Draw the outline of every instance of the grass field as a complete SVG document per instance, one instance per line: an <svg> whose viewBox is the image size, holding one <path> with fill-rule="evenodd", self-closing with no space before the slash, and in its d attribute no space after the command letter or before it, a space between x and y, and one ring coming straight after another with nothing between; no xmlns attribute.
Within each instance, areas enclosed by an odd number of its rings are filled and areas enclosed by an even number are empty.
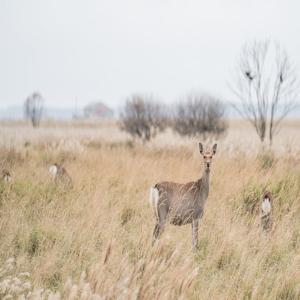
<svg viewBox="0 0 300 300"><path fill-rule="evenodd" d="M218 141L218 150L213 162L211 174L211 189L199 231L199 249L195 252L191 251L191 226L174 227L169 225L159 243L151 247L154 216L148 200L150 186L161 180L184 182L198 179L202 173L202 163L196 139L182 139L167 131L145 147L131 140L112 123L100 124L49 123L36 130L22 123L2 122L0 126L0 166L11 170L13 181L10 185L0 182L0 261L3 267L0 271L0 299L17 299L21 295L30 299L124 299L300 299L300 120L288 120L278 135L272 152L263 152L253 130L245 123L238 120L231 120L228 134ZM260 199L266 188L274 194L273 227L271 232L262 232L260 221ZM73 179L74 189L66 189L53 183L48 170L50 163L62 162Z"/></svg>

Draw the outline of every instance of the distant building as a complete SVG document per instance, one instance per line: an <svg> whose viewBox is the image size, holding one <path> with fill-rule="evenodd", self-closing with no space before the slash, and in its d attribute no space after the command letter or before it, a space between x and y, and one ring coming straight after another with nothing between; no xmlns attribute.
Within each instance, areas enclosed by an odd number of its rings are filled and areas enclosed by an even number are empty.
<svg viewBox="0 0 300 300"><path fill-rule="evenodd" d="M85 119L86 118L100 119L105 118L112 118L113 116L113 110L111 109L103 103L101 102L93 102L84 107L83 111Z"/></svg>

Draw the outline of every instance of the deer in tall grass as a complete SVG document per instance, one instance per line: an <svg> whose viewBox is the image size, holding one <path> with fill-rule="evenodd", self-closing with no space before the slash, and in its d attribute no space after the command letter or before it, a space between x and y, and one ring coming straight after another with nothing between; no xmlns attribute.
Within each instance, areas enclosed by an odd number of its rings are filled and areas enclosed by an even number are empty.
<svg viewBox="0 0 300 300"><path fill-rule="evenodd" d="M10 173L7 169L3 169L2 172L2 180L7 183L11 182L12 181L12 177Z"/></svg>
<svg viewBox="0 0 300 300"><path fill-rule="evenodd" d="M267 192L264 193L261 206L261 221L263 230L268 231L270 231L272 228L272 219L271 214L273 202L273 198L271 193L267 191Z"/></svg>
<svg viewBox="0 0 300 300"><path fill-rule="evenodd" d="M56 163L54 163L54 164L50 166L49 171L52 174L54 182L57 184L62 184L69 187L73 187L72 179L63 165Z"/></svg>
<svg viewBox="0 0 300 300"><path fill-rule="evenodd" d="M205 204L209 194L210 180L210 169L213 156L216 154L217 144L216 144L210 149L204 149L202 143L199 143L200 154L203 156L204 168L202 176L199 180L183 184L172 182L160 182L150 188L150 202L154 209L156 224L153 233L153 243L159 238L163 231L167 222L179 226L189 224L192 226L192 244L194 249L196 249L198 244L198 231L199 221L203 214Z"/></svg>

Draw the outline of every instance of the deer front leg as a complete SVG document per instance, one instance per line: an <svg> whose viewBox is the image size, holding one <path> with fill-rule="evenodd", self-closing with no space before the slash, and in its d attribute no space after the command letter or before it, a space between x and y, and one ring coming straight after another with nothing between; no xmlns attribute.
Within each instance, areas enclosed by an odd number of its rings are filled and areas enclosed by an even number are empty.
<svg viewBox="0 0 300 300"><path fill-rule="evenodd" d="M196 250L198 245L198 233L199 219L193 219L192 222L192 241L193 249Z"/></svg>

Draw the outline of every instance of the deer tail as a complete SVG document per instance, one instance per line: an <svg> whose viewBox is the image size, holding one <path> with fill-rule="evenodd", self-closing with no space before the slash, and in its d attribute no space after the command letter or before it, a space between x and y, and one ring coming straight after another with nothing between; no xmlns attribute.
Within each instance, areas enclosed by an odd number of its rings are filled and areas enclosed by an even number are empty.
<svg viewBox="0 0 300 300"><path fill-rule="evenodd" d="M159 196L159 192L156 186L150 188L150 194L149 201L151 206L153 207L155 216L157 220L159 220L158 209Z"/></svg>

